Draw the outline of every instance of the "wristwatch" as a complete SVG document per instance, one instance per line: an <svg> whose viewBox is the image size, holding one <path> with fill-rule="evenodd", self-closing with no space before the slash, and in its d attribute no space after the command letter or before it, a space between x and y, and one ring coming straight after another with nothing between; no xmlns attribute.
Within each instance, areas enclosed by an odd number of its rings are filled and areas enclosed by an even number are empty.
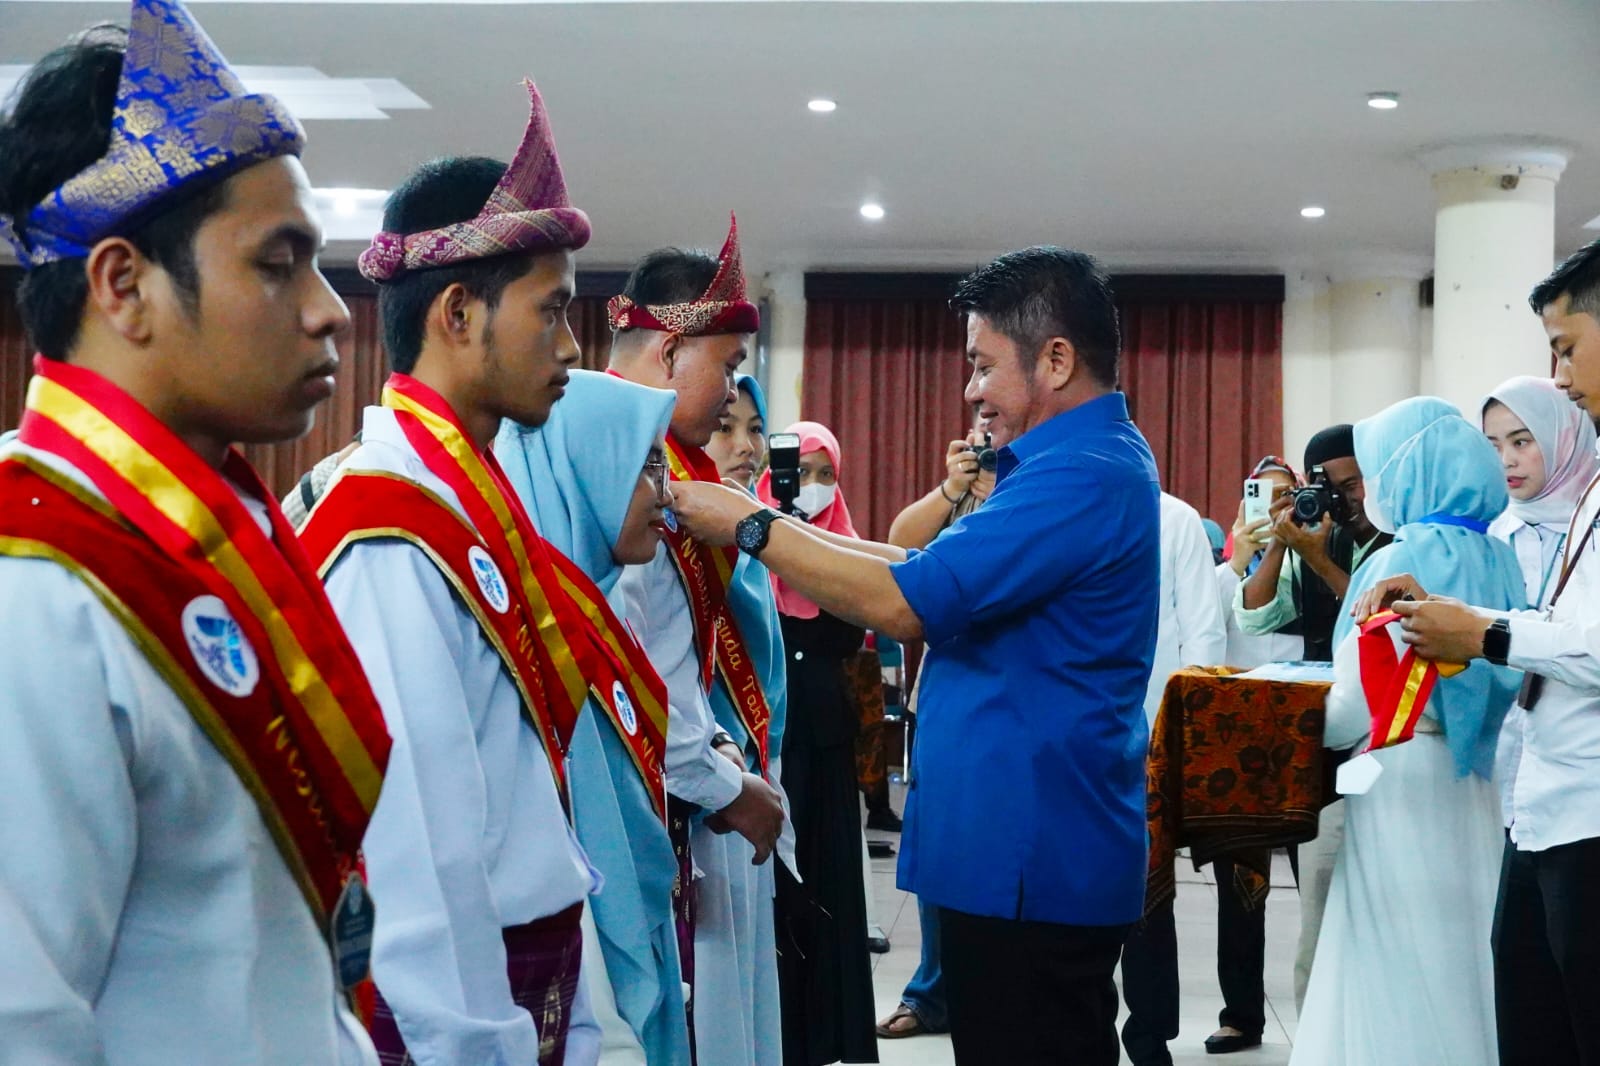
<svg viewBox="0 0 1600 1066"><path fill-rule="evenodd" d="M757 557L767 545L770 535L770 526L782 515L769 507L747 516L738 523L735 529L735 543L740 550L753 557Z"/></svg>
<svg viewBox="0 0 1600 1066"><path fill-rule="evenodd" d="M1502 666L1506 665L1509 656L1511 635L1508 618L1502 617L1494 620L1485 632L1482 645L1482 654L1484 659L1493 664Z"/></svg>

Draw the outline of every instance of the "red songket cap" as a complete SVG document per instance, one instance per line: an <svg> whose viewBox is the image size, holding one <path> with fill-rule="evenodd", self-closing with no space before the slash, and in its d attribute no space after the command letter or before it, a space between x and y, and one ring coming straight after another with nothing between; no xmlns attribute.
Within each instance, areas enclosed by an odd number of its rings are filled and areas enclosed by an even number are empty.
<svg viewBox="0 0 1600 1066"><path fill-rule="evenodd" d="M719 256L719 269L704 294L694 301L668 305L639 305L625 295L616 296L607 304L608 320L613 333L634 329L644 329L693 336L754 333L760 328L760 316L757 307L748 300L739 244L736 218L730 215L730 230Z"/></svg>
<svg viewBox="0 0 1600 1066"><path fill-rule="evenodd" d="M581 249L590 239L591 229L587 214L571 206L542 98L532 80L524 80L530 102L530 114L523 138L507 170L477 216L471 220L413 234L378 233L357 262L362 275L377 283L391 281L406 273L513 253Z"/></svg>

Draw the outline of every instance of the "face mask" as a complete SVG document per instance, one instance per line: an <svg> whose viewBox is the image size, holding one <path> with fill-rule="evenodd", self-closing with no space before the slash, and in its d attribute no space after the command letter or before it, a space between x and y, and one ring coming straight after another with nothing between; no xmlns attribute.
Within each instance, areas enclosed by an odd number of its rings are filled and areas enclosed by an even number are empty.
<svg viewBox="0 0 1600 1066"><path fill-rule="evenodd" d="M810 482L800 487L794 504L808 516L813 519L832 504L837 494L837 485L826 485L816 482Z"/></svg>

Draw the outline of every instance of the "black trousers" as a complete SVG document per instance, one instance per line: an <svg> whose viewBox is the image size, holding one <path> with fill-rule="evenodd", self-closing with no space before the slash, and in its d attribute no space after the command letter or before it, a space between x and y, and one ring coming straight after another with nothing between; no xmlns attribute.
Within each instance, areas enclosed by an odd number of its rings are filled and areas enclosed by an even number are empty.
<svg viewBox="0 0 1600 1066"><path fill-rule="evenodd" d="M1600 1066L1600 841L1598 837L1537 852L1521 851L1507 840L1493 932L1496 1005L1501 1066Z"/></svg>
<svg viewBox="0 0 1600 1066"><path fill-rule="evenodd" d="M1218 896L1217 973L1225 1007L1219 1014L1219 1026L1230 1027L1249 1035L1261 1035L1265 1026L1264 961L1265 947L1265 900L1252 911L1247 911L1234 886L1234 862L1220 857L1213 865Z"/></svg>
<svg viewBox="0 0 1600 1066"><path fill-rule="evenodd" d="M1092 927L976 916L941 907L939 911L952 1040L957 1066L1117 1066L1119 1059L1116 1024L1118 1002L1114 974L1128 926Z"/></svg>
<svg viewBox="0 0 1600 1066"><path fill-rule="evenodd" d="M1133 1066L1171 1066L1172 1061L1167 1043L1178 1035L1180 1024L1180 997L1177 949L1173 903L1169 902L1146 916L1129 930L1121 960L1123 994L1129 1013L1122 1027L1122 1043Z"/></svg>

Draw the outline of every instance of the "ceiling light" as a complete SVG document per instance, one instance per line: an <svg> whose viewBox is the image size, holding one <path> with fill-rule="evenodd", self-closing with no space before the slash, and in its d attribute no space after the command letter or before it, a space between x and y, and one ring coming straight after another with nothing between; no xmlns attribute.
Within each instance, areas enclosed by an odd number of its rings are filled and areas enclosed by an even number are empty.
<svg viewBox="0 0 1600 1066"><path fill-rule="evenodd" d="M312 67L239 66L234 69L248 91L276 96L300 120L344 119L351 120L381 120L389 118L389 111L407 109L430 109L428 103L396 79L334 78ZM6 99L30 69L25 65L0 65L0 99Z"/></svg>
<svg viewBox="0 0 1600 1066"><path fill-rule="evenodd" d="M1394 92L1374 92L1368 94L1367 104L1370 108L1378 110L1392 110L1399 107L1399 95Z"/></svg>
<svg viewBox="0 0 1600 1066"><path fill-rule="evenodd" d="M809 101L807 105L810 111L821 114L831 113L836 110L837 104L834 100L823 98L816 98Z"/></svg>
<svg viewBox="0 0 1600 1066"><path fill-rule="evenodd" d="M1310 219L1319 219L1325 216L1326 212L1325 208L1318 206L1306 206L1301 209L1300 213L1303 218Z"/></svg>
<svg viewBox="0 0 1600 1066"><path fill-rule="evenodd" d="M362 188L329 187L313 189L313 195L324 225L327 240L352 240L367 241L382 228L382 212L389 194L388 190Z"/></svg>
<svg viewBox="0 0 1600 1066"><path fill-rule="evenodd" d="M881 205L874 202L870 202L862 204L859 210L862 217L870 221L877 221L882 220L885 216L885 210Z"/></svg>

